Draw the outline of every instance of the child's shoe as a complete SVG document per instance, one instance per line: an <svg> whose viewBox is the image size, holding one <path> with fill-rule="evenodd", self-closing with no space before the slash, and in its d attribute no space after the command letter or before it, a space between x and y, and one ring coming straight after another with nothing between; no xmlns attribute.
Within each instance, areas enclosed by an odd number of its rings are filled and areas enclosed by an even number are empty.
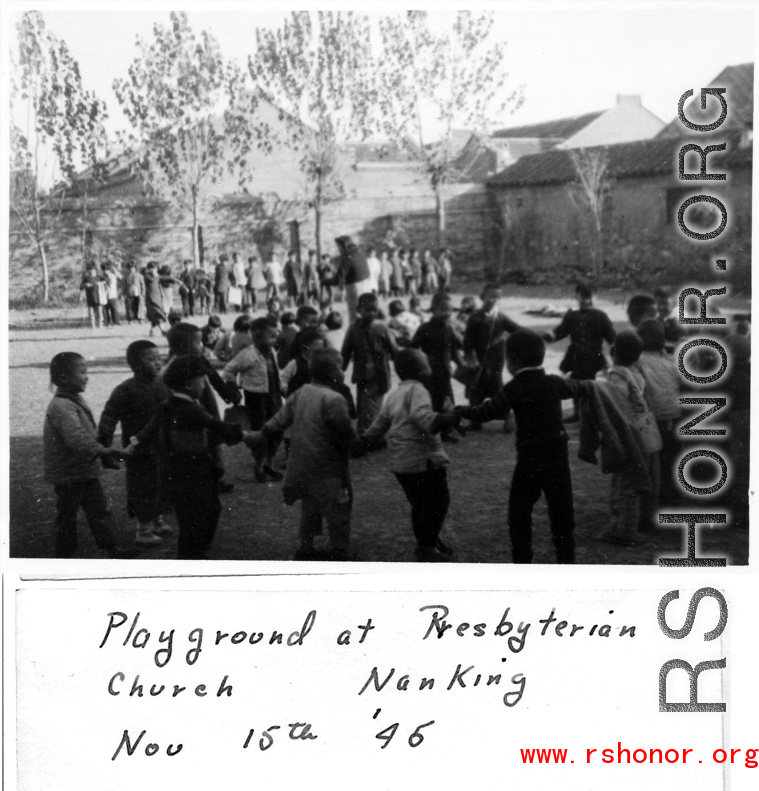
<svg viewBox="0 0 759 791"><path fill-rule="evenodd" d="M430 547L426 547L418 545L415 550L415 562L452 562L452 551L440 542L442 548L437 546Z"/></svg>
<svg viewBox="0 0 759 791"><path fill-rule="evenodd" d="M169 524L164 521L163 516L160 516L153 520L151 530L156 536L167 536L173 534L174 528Z"/></svg>
<svg viewBox="0 0 759 791"><path fill-rule="evenodd" d="M162 538L154 532L152 524L148 523L138 525L138 526L135 544L141 546L156 546L162 544Z"/></svg>
<svg viewBox="0 0 759 791"><path fill-rule="evenodd" d="M281 481L284 477L283 473L275 468L270 464L264 464L262 468L264 475L269 477L272 481ZM256 475L257 481L258 479L258 475Z"/></svg>

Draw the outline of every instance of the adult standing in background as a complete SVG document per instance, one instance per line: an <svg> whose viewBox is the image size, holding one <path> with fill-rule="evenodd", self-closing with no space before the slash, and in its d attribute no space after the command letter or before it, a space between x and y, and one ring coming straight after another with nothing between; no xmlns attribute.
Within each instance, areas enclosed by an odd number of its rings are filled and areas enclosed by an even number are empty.
<svg viewBox="0 0 759 791"><path fill-rule="evenodd" d="M179 283L172 275L171 268L167 265L163 265L158 269L159 281L159 285L161 296L161 301L164 315L168 318L173 305L174 287Z"/></svg>
<svg viewBox="0 0 759 791"><path fill-rule="evenodd" d="M396 298L402 295L404 291L404 275L402 261L400 255L400 251L391 247L389 251L390 279L389 285L391 298Z"/></svg>
<svg viewBox="0 0 759 791"><path fill-rule="evenodd" d="M143 312L145 295L145 282L141 273L137 270L134 262L130 261L127 265L127 270L124 279L124 295L126 319L129 324L134 319L141 324Z"/></svg>
<svg viewBox="0 0 759 791"><path fill-rule="evenodd" d="M179 283L179 292L182 303L183 315L186 317L194 315L195 298L195 294L198 284L198 273L196 269L192 268L192 261L186 258L183 262L183 268L178 277Z"/></svg>
<svg viewBox="0 0 759 791"><path fill-rule="evenodd" d="M158 273L158 265L156 261L149 261L144 273L146 312L147 318L150 324L150 328L149 335L152 336L156 327L161 331L161 323L167 319L163 309L162 297Z"/></svg>
<svg viewBox="0 0 759 791"><path fill-rule="evenodd" d="M214 285L214 290L216 306L217 311L223 314L227 313L227 300L230 283L230 271L228 263L229 259L227 253L222 253L219 257L215 270Z"/></svg>
<svg viewBox="0 0 759 791"><path fill-rule="evenodd" d="M296 305L301 292L302 284L302 274L301 267L296 254L295 250L288 251L286 260L283 271L287 289L288 304L292 306Z"/></svg>
<svg viewBox="0 0 759 791"><path fill-rule="evenodd" d="M248 266L245 271L246 281L245 289L248 302L255 311L257 304L257 291L266 289L267 284L261 264L255 255L248 258Z"/></svg>
<svg viewBox="0 0 759 791"><path fill-rule="evenodd" d="M351 324L356 320L358 300L361 294L371 293L371 279L366 257L362 251L356 246L350 236L342 236L335 239L339 251L340 271L340 278L345 286L349 320Z"/></svg>
<svg viewBox="0 0 759 791"><path fill-rule="evenodd" d="M424 249L422 253L421 262L421 268L423 292L420 287L420 293L435 294L439 288L438 263L432 256L428 249Z"/></svg>
<svg viewBox="0 0 759 791"><path fill-rule="evenodd" d="M381 271L381 264L379 259L377 258L375 249L372 247L367 248L367 264L369 272L369 276L371 283L371 291L376 294L378 294L379 288L379 282Z"/></svg>
<svg viewBox="0 0 759 791"><path fill-rule="evenodd" d="M452 261L450 251L446 248L441 248L439 252L438 262L439 282L439 290L446 292L450 292L451 287L452 265Z"/></svg>
<svg viewBox="0 0 759 791"><path fill-rule="evenodd" d="M378 297L387 297L390 282L391 272L391 263L389 259L387 251L382 251L379 256Z"/></svg>
<svg viewBox="0 0 759 791"><path fill-rule="evenodd" d="M314 300L318 302L319 298L319 277L317 267L316 251L311 248L308 252L307 260L303 268L303 291L304 295L307 300Z"/></svg>
<svg viewBox="0 0 759 791"><path fill-rule="evenodd" d="M266 293L266 299L267 301L273 298L279 298L279 293L283 280L283 269L277 253L272 252L269 262L265 265Z"/></svg>
<svg viewBox="0 0 759 791"><path fill-rule="evenodd" d="M102 323L102 310L99 298L101 277L97 265L96 261L91 261L88 265L80 285L80 292L85 291L85 296L88 314L92 328L100 327Z"/></svg>
<svg viewBox="0 0 759 791"><path fill-rule="evenodd" d="M120 278L116 271L114 264L107 260L103 265L103 281L105 285L105 291L106 299L104 305L104 317L106 326L119 325L120 323L118 312L118 303L120 296Z"/></svg>
<svg viewBox="0 0 759 791"><path fill-rule="evenodd" d="M238 288L245 292L247 279L245 272L245 266L239 252L233 252L232 256L231 273L230 273L232 284Z"/></svg>

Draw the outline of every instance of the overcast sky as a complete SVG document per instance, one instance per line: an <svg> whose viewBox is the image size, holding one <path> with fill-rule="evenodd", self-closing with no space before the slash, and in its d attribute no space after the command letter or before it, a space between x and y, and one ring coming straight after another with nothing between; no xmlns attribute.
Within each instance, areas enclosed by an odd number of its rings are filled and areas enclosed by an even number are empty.
<svg viewBox="0 0 759 791"><path fill-rule="evenodd" d="M687 88L697 90L716 76L726 65L754 61L754 15L748 4L709 4L700 8L696 2L668 3L539 4L534 2L517 4L498 3L496 37L506 41L511 86L524 85L525 102L518 111L501 119L505 127L597 111L614 105L616 94L640 94L645 107L666 121L676 116L678 98ZM4 3L4 19L13 23L27 6L41 9L51 30L64 39L79 62L84 84L108 103L111 130L127 127L112 89L113 79L125 76L136 51L136 36L150 37L154 22L167 23L170 9L185 8L194 31L208 30L217 38L224 54L243 65L254 46L256 26L276 26L290 6L285 3L276 4L249 2L134 2L112 3ZM360 8L375 15L379 4L300 3L298 7ZM382 13L404 11L404 3L383 2ZM440 2L430 11L443 21ZM465 4L448 5L452 10Z"/></svg>

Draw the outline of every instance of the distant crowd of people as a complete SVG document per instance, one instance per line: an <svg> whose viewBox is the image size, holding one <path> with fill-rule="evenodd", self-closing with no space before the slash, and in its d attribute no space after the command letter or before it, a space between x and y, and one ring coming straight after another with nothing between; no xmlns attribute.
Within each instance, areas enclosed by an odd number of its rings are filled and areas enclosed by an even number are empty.
<svg viewBox="0 0 759 791"><path fill-rule="evenodd" d="M45 473L58 495L56 554L71 557L76 551L76 513L82 507L98 544L116 557L136 550L116 546L99 480L103 466L126 460L127 509L137 520L136 547L157 546L171 529L162 516L170 500L179 526L179 558L207 558L221 511L219 495L231 491L218 445L245 442L250 448L255 481L283 481L285 502L302 502L296 559L352 559L350 524L354 495L349 458L386 447L388 465L410 505L417 561L449 560L453 551L440 537L449 507L448 471L451 461L444 446L496 419L511 433L511 414L516 422L516 466L511 484L507 519L514 563L532 562L532 509L545 494L557 563L575 562L575 508L566 424L580 420L578 457L610 475L609 522L597 538L625 548L658 528L657 509L684 505L672 468L682 450L677 429L683 418L679 398L683 383L673 355L684 338L669 289L634 296L627 304L628 326L617 332L608 315L594 306L592 286L576 285L577 308L569 310L555 329L539 333L524 327L500 310L501 288L486 284L478 301L467 296L455 310L446 279L417 279L402 285L343 236L340 240L342 284L356 308L338 350L330 333L340 327L343 318L326 302L317 308L308 269L299 270L285 297L296 310L284 310L277 290L269 295L264 315L254 316L252 301L226 334L216 313L203 326L179 318L168 331L169 355L165 361L151 340L134 341L125 351L134 376L116 387L97 422L82 396L87 383L86 362L74 351L56 355L49 368L56 391L45 422ZM730 494L734 527L747 527L748 451L750 400L750 316L743 315L721 329L732 356L731 371L717 386L730 397L730 452L736 480ZM543 366L547 343L570 339L558 376L545 373ZM701 346L689 369L711 371L715 366L711 348ZM232 406L244 405L244 420L222 421L216 396ZM453 378L463 382L468 405L454 405ZM328 550L315 547L324 524L328 532ZM422 311L418 293L431 292L428 310ZM574 411L565 417L561 401L574 399ZM114 433L120 423L123 447L113 448ZM285 470L275 463L281 444L285 452ZM351 365L353 390L344 381L344 372ZM494 480L494 498L503 484ZM392 386L393 369L401 384Z"/></svg>
<svg viewBox="0 0 759 791"><path fill-rule="evenodd" d="M345 296L350 320L355 320L358 297L364 293L374 293L381 297L417 296L451 289L452 261L449 251L443 247L435 258L428 249L421 250L390 247L379 251L371 246L363 250L347 235L335 240L339 254L333 257L324 252L319 260L316 251L310 249L304 256L292 249L284 255L274 252L266 263L253 254L244 262L240 252L222 253L210 268L194 266L192 260L184 260L180 271L174 273L170 266L151 260L142 269L130 261L124 270L116 262L106 261L100 267L95 259L89 263L80 285L92 327L119 325L122 317L129 323L148 321L151 335L175 313L186 318L198 315L225 314L231 310L256 309L262 300L282 299L289 308L302 304L327 305ZM181 310L174 304L177 296L181 304Z"/></svg>

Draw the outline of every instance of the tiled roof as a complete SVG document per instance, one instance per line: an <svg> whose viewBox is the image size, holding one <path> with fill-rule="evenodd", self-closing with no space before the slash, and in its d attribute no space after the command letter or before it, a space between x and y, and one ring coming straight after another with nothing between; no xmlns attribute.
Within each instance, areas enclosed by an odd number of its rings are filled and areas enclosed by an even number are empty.
<svg viewBox="0 0 759 791"><path fill-rule="evenodd" d="M727 89L726 100L728 104L728 115L724 126L735 126L753 129L754 93L754 63L727 66L707 87L721 87ZM700 88L694 88L693 95L685 107L685 116L694 123L706 123L715 119L716 100L712 96L708 101L706 110L700 110ZM659 133L659 137L681 136L685 129L679 118L675 118Z"/></svg>
<svg viewBox="0 0 759 791"><path fill-rule="evenodd" d="M373 162L382 162L386 163L397 162L408 162L414 157L404 148L400 147L394 143L388 142L381 143L367 142L346 144L344 148L353 152L356 163Z"/></svg>
<svg viewBox="0 0 759 791"><path fill-rule="evenodd" d="M535 124L498 130L491 135L495 138L541 138L568 139L602 115L606 110Z"/></svg>
<svg viewBox="0 0 759 791"><path fill-rule="evenodd" d="M658 138L598 148L606 148L609 158L608 173L611 178L619 179L660 174L672 174L676 172L678 151L684 143L693 142L692 138ZM497 188L568 183L575 180L576 174L569 150L553 149L547 152L523 157L487 182ZM701 146L726 142L728 146L724 152L715 152L709 155L708 167L711 172L728 171L733 168L750 167L752 160L752 145L741 145L742 136L740 131L734 130L714 138L697 141Z"/></svg>

